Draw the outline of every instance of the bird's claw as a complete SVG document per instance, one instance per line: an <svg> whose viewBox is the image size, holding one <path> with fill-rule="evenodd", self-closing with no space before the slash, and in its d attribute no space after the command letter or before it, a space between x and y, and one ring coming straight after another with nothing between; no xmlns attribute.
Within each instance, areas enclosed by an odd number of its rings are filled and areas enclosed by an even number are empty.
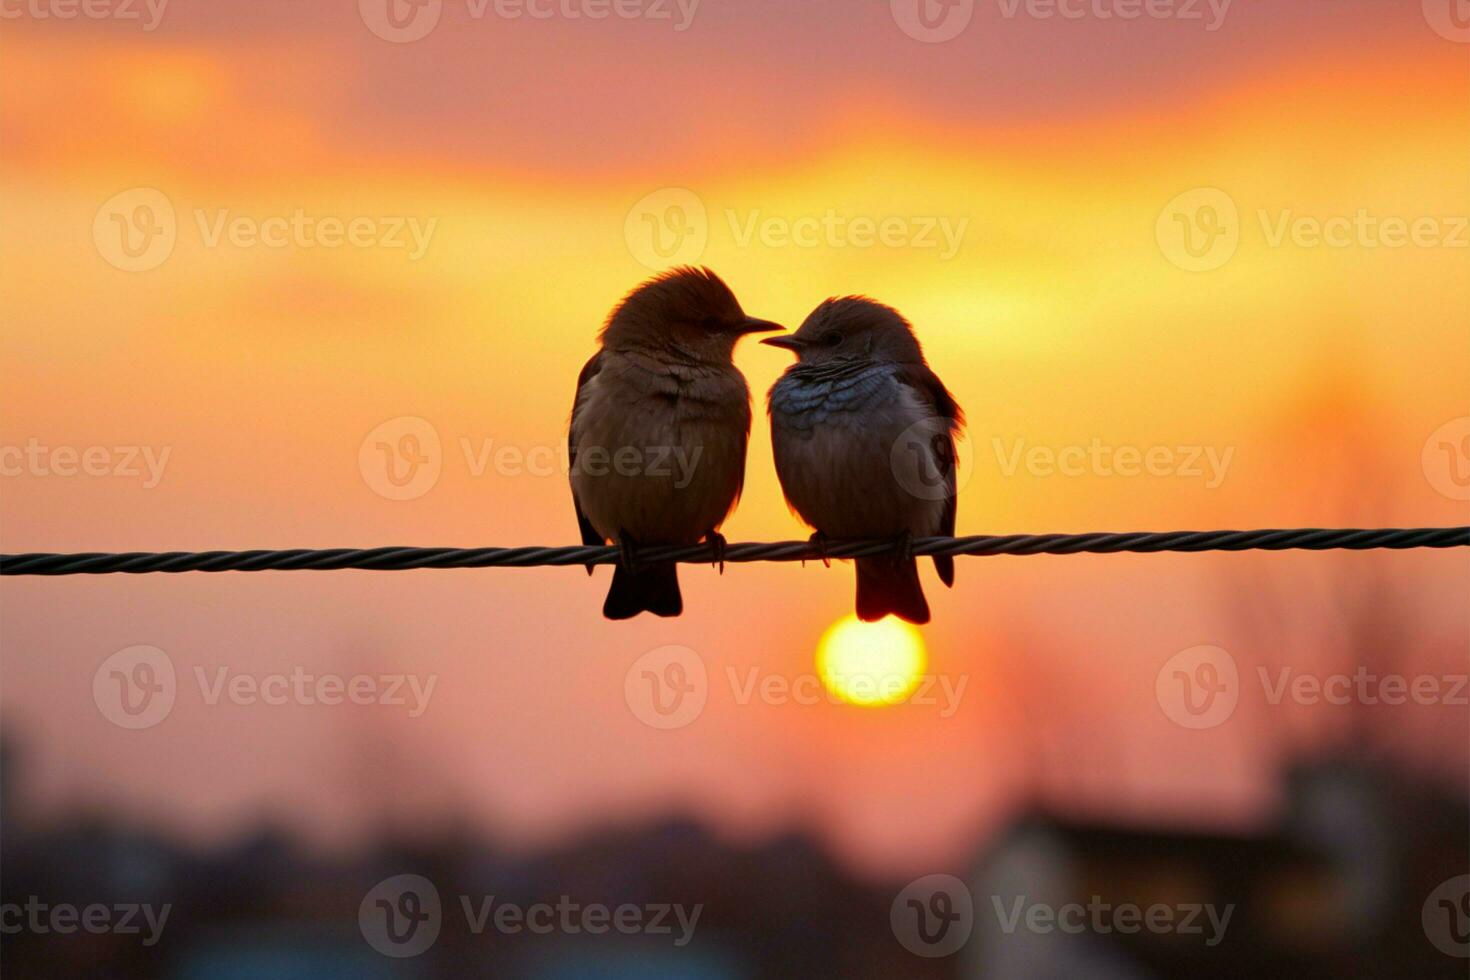
<svg viewBox="0 0 1470 980"><path fill-rule="evenodd" d="M911 530L905 530L894 539L894 552L898 560L902 562L907 562L912 560L914 556L914 536Z"/></svg>
<svg viewBox="0 0 1470 980"><path fill-rule="evenodd" d="M828 552L828 538L822 531L816 531L809 538L809 544L817 553L825 568L831 568L831 561Z"/></svg>
<svg viewBox="0 0 1470 980"><path fill-rule="evenodd" d="M712 565L718 568L720 575L724 574L725 558L728 545L726 538L717 531L711 530L705 533L705 542L710 546L712 555Z"/></svg>

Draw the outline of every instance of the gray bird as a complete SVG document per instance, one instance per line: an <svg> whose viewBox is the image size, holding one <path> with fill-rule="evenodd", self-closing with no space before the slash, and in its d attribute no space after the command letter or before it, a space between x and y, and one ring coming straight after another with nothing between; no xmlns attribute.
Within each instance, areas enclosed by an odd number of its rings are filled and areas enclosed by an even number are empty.
<svg viewBox="0 0 1470 980"><path fill-rule="evenodd" d="M710 270L680 267L642 283L616 306L598 337L602 346L581 371L571 417L569 439L572 494L584 544L617 543L623 552L602 611L607 618L622 621L646 611L666 618L683 612L675 563L639 563L636 550L641 546L710 543L718 562L725 544L717 530L741 496L751 418L749 387L731 361L735 343L746 334L785 329L778 324L746 316L729 287Z"/></svg>
<svg viewBox="0 0 1470 980"><path fill-rule="evenodd" d="M912 623L927 623L931 616L910 548L913 537L954 534L956 514L955 436L963 425L963 413L952 395L928 365L910 324L896 310L864 297L831 298L815 309L796 332L762 342L796 352L799 361L785 372L768 393L774 456L779 482L794 513L816 530L812 540L821 548L829 538L893 538L895 554L857 559L856 613L862 621L876 621L891 613ZM935 557L935 566L945 586L953 585L953 558Z"/></svg>

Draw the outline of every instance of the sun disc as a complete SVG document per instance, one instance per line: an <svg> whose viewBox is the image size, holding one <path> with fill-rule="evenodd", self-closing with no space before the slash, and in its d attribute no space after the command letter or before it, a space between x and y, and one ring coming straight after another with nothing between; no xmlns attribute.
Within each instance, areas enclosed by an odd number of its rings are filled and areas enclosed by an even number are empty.
<svg viewBox="0 0 1470 980"><path fill-rule="evenodd" d="M819 642L816 657L818 674L827 690L834 696L850 704L873 707L903 703L910 697L922 681L928 663L923 637L915 627L890 616L876 623L865 623L850 614L829 628Z"/></svg>

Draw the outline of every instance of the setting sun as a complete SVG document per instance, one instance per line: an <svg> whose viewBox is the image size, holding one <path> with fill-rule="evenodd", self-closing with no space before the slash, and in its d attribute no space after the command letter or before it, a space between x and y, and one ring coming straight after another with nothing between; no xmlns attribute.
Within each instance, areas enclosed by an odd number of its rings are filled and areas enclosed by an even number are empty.
<svg viewBox="0 0 1470 980"><path fill-rule="evenodd" d="M927 666L927 657L922 636L916 628L890 616L875 623L864 623L849 614L829 628L820 641L816 657L817 671L828 691L845 702L862 706L881 706L903 703L920 684Z"/></svg>

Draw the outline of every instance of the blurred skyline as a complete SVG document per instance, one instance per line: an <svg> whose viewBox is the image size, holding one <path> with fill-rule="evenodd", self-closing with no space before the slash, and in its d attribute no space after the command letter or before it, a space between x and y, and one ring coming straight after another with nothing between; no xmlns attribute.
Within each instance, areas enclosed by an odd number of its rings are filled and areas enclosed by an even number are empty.
<svg viewBox="0 0 1470 980"><path fill-rule="evenodd" d="M152 31L124 21L5 19L0 77L1 353L0 446L135 449L139 475L48 476L27 464L0 479L4 551L572 543L576 528L563 472L495 462L494 450L560 453L576 376L609 309L661 259L707 263L729 282L748 312L794 326L825 296L866 292L904 311L971 421L958 533L1469 524L1470 503L1432 457L1470 432L1469 48L1435 30L1436 3L1231 3L1219 21L1172 18L1032 17L1026 4L981 3L963 34L935 45L907 35L887 3L703 1L683 31L672 18L474 17L456 2L423 40L392 44L372 32L373 3L172 2ZM685 617L612 626L599 617L604 582L577 569L8 579L0 596L0 710L30 748L30 794L46 807L99 806L213 841L267 818L336 845L377 824L465 810L517 842L544 843L597 823L689 810L741 841L810 825L862 872L918 871L962 858L1042 781L1082 805L1244 823L1269 808L1278 739L1315 738L1341 724L1333 705L1269 704L1255 678L1258 664L1339 671L1385 663L1406 676L1465 673L1470 558L1458 552L963 559L953 592L930 586L929 670L966 688L956 707L740 703L729 675L807 676L820 635L850 609L851 569L757 564L685 571ZM410 674L436 686L422 715L390 706L208 704L193 674ZM773 480L763 398L787 358L751 344L736 351L757 403L744 501L723 530L731 541L805 537ZM1171 656L1206 644L1228 650L1245 678L1236 715L1209 730L1184 730L1161 710L1154 681ZM138 644L164 650L180 678L174 710L155 727L126 732L98 711L92 679L108 656ZM670 644L694 650L710 676L708 704L688 727L657 731L630 710L624 683L639 657ZM1404 757L1461 779L1470 758L1470 708L1379 705ZM370 433L420 433L438 437L438 478L411 500L392 500L362 452ZM1093 448L1170 451L1163 475L1055 471L1045 457ZM107 236L141 216L173 227L173 250L135 273ZM1351 648L1341 608L1382 601L1403 624L1380 648ZM365 227L368 245L322 246L322 220ZM1386 223L1423 228L1428 244L1385 245ZM897 244L865 240L853 223L894 224ZM1212 244L1200 256L1169 236L1176 225ZM253 241L273 219L284 248Z"/></svg>

